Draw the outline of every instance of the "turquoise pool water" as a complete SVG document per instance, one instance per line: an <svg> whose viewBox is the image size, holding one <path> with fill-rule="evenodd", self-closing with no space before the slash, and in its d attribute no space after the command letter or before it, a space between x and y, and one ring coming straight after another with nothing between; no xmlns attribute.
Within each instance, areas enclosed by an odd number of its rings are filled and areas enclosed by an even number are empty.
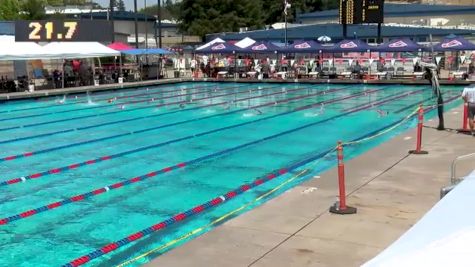
<svg viewBox="0 0 475 267"><path fill-rule="evenodd" d="M6 218L65 199L171 166L197 159L184 167L80 201L71 203L18 220L0 226L0 266L58 266L235 189L273 171L293 164L332 148L338 140L348 141L394 124L412 112L419 103L434 104L430 86L307 84L290 83L284 84L183 83L130 90L7 102L0 103L0 174L0 182L11 180L12 184L0 186L0 218ZM90 262L88 266L109 266L118 264L168 242L250 201L289 178L288 174L257 187L217 207L171 226ZM354 157L415 124L413 119L396 130L370 142L347 148L346 158ZM334 165L334 157L328 157L312 168L310 173L277 192L277 194ZM462 87L444 86L442 90L446 100L458 99ZM136 267L150 259L146 257L130 265ZM83 162L89 163L70 169L66 167ZM447 108L461 103L455 100L447 104ZM112 155L111 159L91 161ZM28 179L38 173L44 173L36 178Z"/></svg>

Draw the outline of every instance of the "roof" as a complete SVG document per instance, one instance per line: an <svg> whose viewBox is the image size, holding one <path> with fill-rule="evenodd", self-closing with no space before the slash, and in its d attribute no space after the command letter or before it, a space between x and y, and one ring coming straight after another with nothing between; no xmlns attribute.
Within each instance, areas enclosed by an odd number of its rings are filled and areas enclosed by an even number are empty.
<svg viewBox="0 0 475 267"><path fill-rule="evenodd" d="M461 36L475 36L475 30L461 29L449 29L422 27L400 26L396 26L382 25L382 36L391 38L402 37L428 37L430 33L434 36L445 36L452 33ZM330 37L335 41L342 40L342 26L339 24L316 24L314 25L306 25L288 29L287 34L289 40L310 39L316 39L317 37L325 35ZM224 40L240 40L246 37L256 40L284 40L284 29L271 29L269 30L264 30L252 31L241 33L226 33L207 35L207 41L218 37ZM358 38L375 38L377 35L377 25L348 25L347 32L350 37L355 33Z"/></svg>
<svg viewBox="0 0 475 267"><path fill-rule="evenodd" d="M90 18L98 20L106 20L109 16L108 12L91 12L93 13L70 14L68 14L69 17L73 17L75 18L79 17L85 19L90 19ZM133 21L135 20L135 15L136 13L127 11L114 11L112 14L114 20ZM137 13L137 17L138 21L144 21L146 20L150 22L155 22L157 17L139 13ZM168 28L177 27L177 24L164 22L162 21L161 25L163 29L164 28Z"/></svg>
<svg viewBox="0 0 475 267"><path fill-rule="evenodd" d="M446 15L449 14L453 15L456 14L475 14L475 6L467 6L445 5L414 4L398 4L386 3L384 6L384 16L387 17L426 16ZM333 10L320 11L309 13L302 14L298 15L298 21L305 19L321 19L338 17L338 9L331 9Z"/></svg>

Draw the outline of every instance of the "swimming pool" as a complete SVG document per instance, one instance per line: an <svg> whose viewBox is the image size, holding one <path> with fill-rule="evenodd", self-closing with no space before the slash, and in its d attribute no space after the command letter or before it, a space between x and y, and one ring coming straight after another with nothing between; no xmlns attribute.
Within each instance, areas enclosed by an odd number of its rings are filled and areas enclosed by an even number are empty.
<svg viewBox="0 0 475 267"><path fill-rule="evenodd" d="M0 232L0 266L54 266L61 265L132 234L225 194L272 172L277 174L275 178L229 200L185 220L168 224L160 230L90 262L91 266L109 266L121 263L146 251L164 244L254 199L277 185L310 162L334 147L337 140L350 141L393 125L412 112L419 103L433 104L430 86L309 84L289 83L204 83L179 84L120 91L6 102L0 104L0 170L3 175L0 180L1 199ZM369 142L346 149L346 158L354 157L415 124L412 120L398 130ZM307 174L282 189L279 193L336 164L333 156L322 161ZM458 104L461 87L445 86L442 89L449 106ZM131 264L137 266L148 260L144 258Z"/></svg>

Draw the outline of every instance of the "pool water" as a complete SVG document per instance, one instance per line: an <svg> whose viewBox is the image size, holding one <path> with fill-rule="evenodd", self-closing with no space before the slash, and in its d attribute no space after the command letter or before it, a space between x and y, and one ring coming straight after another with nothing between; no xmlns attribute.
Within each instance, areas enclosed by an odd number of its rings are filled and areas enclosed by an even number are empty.
<svg viewBox="0 0 475 267"><path fill-rule="evenodd" d="M185 162L185 166L91 197L0 225L0 266L58 266L226 193L278 169L284 168L333 148L338 140L350 141L393 125L415 110L419 102L431 106L434 102L430 86L309 84L289 83L219 83L201 82L138 88L126 90L6 102L0 104L0 174L0 182L11 181L0 185L0 219L9 217L126 180ZM222 204L150 235L90 262L88 266L109 266L119 264L202 226L277 186L298 170L265 183ZM346 151L346 158L355 157L406 129L415 125L415 120L411 119L396 130L368 142L350 147ZM277 192L274 196L322 171L336 166L332 155L312 166L310 172ZM442 90L448 107L460 104L461 87L444 86ZM161 251L134 262L130 266L138 266L157 256ZM434 111L425 116L434 117Z"/></svg>

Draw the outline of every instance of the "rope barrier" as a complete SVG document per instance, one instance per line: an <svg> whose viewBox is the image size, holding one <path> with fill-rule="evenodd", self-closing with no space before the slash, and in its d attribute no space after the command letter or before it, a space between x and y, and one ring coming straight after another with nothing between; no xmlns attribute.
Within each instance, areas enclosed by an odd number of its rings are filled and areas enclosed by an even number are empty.
<svg viewBox="0 0 475 267"><path fill-rule="evenodd" d="M37 179L45 176L52 175L89 165L90 165L135 153L179 142L190 139L207 135L214 133L239 127L290 114L302 110L301 108L298 110L294 110L281 113L251 121L249 121L215 129L167 141L118 153L99 157L94 159L83 161L83 162L55 168L42 172L29 175L0 182L0 186L5 186L27 181L33 179ZM323 103L332 103L359 96L364 93L356 93L356 94L335 100L321 101L315 104L316 105ZM268 102L270 103L263 104L250 108L242 109L244 110L251 109L273 105L278 102ZM176 122L165 125L154 127L156 129L182 124L182 122ZM205 118L196 118L186 121L198 121ZM141 133L145 130L139 130L141 131L130 132L127 134ZM288 102L291 100L288 99L282 100L277 104L284 102ZM242 110L236 110L229 113L236 113L242 111ZM307 105L306 109L311 108L311 105ZM324 94L324 92L320 92L316 94ZM302 97L294 97L294 100ZM220 114L212 115L210 116L215 116ZM373 90L374 93L377 90Z"/></svg>
<svg viewBox="0 0 475 267"><path fill-rule="evenodd" d="M276 103L275 101L259 105L228 112L206 116L204 117L186 120L176 123L172 123L164 125L148 128L133 132L128 132L120 134L75 143L42 150L31 152L27 152L15 155L12 155L0 158L0 162L18 159L23 157L27 157L44 153L58 150L60 149L73 147L81 145L88 144L134 134L146 132L180 124L206 119L219 116L231 114L251 109L267 106ZM157 117L187 111L225 104L228 102L226 101L182 110L174 111L158 114L149 115L125 120L116 121L89 126L75 128L74 131L78 131L92 128L137 120L147 118ZM296 91L305 89L307 88L298 88L283 92L279 92L263 95L243 98L235 100L234 102L238 102L253 99ZM346 87L341 88L336 88L325 91L307 95L302 97L303 98L315 96L320 94L341 91ZM280 100L279 104L298 99L295 97L293 98L289 98L285 100Z"/></svg>

